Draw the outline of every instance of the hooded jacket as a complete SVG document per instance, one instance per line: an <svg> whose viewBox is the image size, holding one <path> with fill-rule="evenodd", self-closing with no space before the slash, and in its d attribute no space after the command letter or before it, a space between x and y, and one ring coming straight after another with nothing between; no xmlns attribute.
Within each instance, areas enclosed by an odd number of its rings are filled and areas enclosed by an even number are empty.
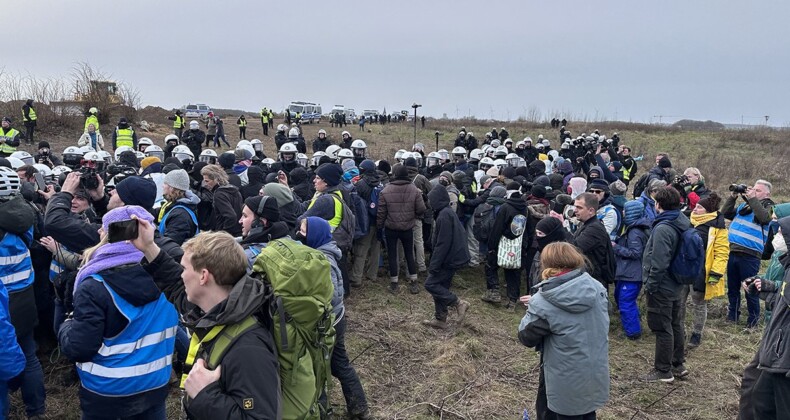
<svg viewBox="0 0 790 420"><path fill-rule="evenodd" d="M240 188L240 192L242 196L242 200L245 200L250 197L259 195L259 190L263 187L265 179L265 173L261 167L253 165L246 169L248 183Z"/></svg>
<svg viewBox="0 0 790 420"><path fill-rule="evenodd" d="M625 233L617 238L612 248L616 259L616 270L615 281L623 281L642 282L642 257L646 243L650 235L651 224L649 220L643 216L626 227Z"/></svg>
<svg viewBox="0 0 790 420"><path fill-rule="evenodd" d="M259 321L259 325L239 336L228 348L220 364L222 368L219 380L207 386L193 399L185 399L186 413L190 419L216 419L220 418L247 419L280 419L280 401L279 368L274 340L271 333L271 321L268 315L268 308L271 291L261 280L246 275L233 286L227 299L219 303L206 314L200 308L188 302L181 274L184 268L162 251L154 260L142 265L153 278L156 284L181 314L185 324L201 339L209 333L214 326L235 324L254 314ZM211 341L202 346L197 358L205 358L211 351L215 342ZM246 399L254 401L252 409L244 409L241 402ZM261 378L275 378L263 382Z"/></svg>
<svg viewBox="0 0 790 420"><path fill-rule="evenodd" d="M785 257L781 258L785 272L782 284L772 298L773 307L772 318L765 330L763 339L758 354L758 368L766 372L786 375L790 374L790 341L787 336L790 329L790 293L787 289L787 285L790 280L790 258ZM786 242L790 236L784 232L790 232L790 219L785 218L778 220Z"/></svg>
<svg viewBox="0 0 790 420"><path fill-rule="evenodd" d="M198 226L193 222L192 217L186 209L176 206L182 206L188 209L197 215L197 207L201 200L195 194L188 190L183 198L179 199L175 204L168 204L160 222L167 215L165 221L164 236L168 237L181 246L187 239L195 236Z"/></svg>
<svg viewBox="0 0 790 420"><path fill-rule="evenodd" d="M216 186L213 190L213 195L212 208L209 225L211 230L221 230L227 232L235 237L241 236L241 226L238 222L241 217L241 213L243 202L239 190L234 186L229 184L222 186Z"/></svg>
<svg viewBox="0 0 790 420"><path fill-rule="evenodd" d="M650 294L659 293L671 300L677 300L682 286L670 271L669 267L673 259L675 251L680 246L680 236L674 228L665 224L673 224L681 231L688 229L691 225L688 218L677 210L664 211L652 223L652 233L646 245L643 255L643 268L642 273L645 291Z"/></svg>
<svg viewBox="0 0 790 420"><path fill-rule="evenodd" d="M597 410L605 405L608 400L610 386L608 352L608 339L609 323L607 294L602 285L588 274L578 270L574 270L559 276L549 278L537 285L538 292L532 296L526 314L519 325L518 336L523 345L541 350L548 406L553 412L567 416L580 416Z"/></svg>
<svg viewBox="0 0 790 420"><path fill-rule="evenodd" d="M526 217L527 213L527 206L521 195L515 193L501 206L494 220L493 226L488 238L488 248L489 252L497 250L501 237L504 236L509 239L517 238L512 233L509 227L514 217L520 214ZM523 246L525 247L529 245L525 240Z"/></svg>
<svg viewBox="0 0 790 420"><path fill-rule="evenodd" d="M432 253L428 269L432 274L442 269L458 269L468 265L470 258L468 249L466 232L455 213L450 207L450 199L446 188L439 186L430 191L428 195L430 205L433 210L435 223L432 232Z"/></svg>
<svg viewBox="0 0 790 420"><path fill-rule="evenodd" d="M702 239L705 249L705 270L694 283L694 290L705 292L705 301L725 294L725 282L719 281L713 286L706 281L710 277L721 279L725 274L729 258L730 245L724 217L717 211L699 215L692 213L690 221Z"/></svg>
<svg viewBox="0 0 790 420"><path fill-rule="evenodd" d="M328 223L319 223L322 219L315 217L307 217L307 230L306 245L322 252L327 258L330 264L330 271L332 283L334 287L334 291L331 303L333 311L336 317L333 325L338 325L344 314L344 305L343 298L344 294L343 279L338 263L342 256L341 251L332 237Z"/></svg>
<svg viewBox="0 0 790 420"><path fill-rule="evenodd" d="M289 182L292 186L293 193L298 197L301 202L309 201L313 194L312 186L308 177L307 171L303 168L299 167L292 170L289 175Z"/></svg>
<svg viewBox="0 0 790 420"><path fill-rule="evenodd" d="M574 234L573 244L578 247L589 260L591 265L589 272L592 277L598 280L605 285L612 283L615 279L616 264L610 238L602 222L595 215L579 226Z"/></svg>
<svg viewBox="0 0 790 420"><path fill-rule="evenodd" d="M396 179L383 188L379 196L379 204L377 212L377 219L376 224L378 228L387 228L393 230L404 231L411 230L415 224L415 220L423 215L426 210L426 206L421 193L415 185L405 179Z"/></svg>
<svg viewBox="0 0 790 420"><path fill-rule="evenodd" d="M274 197L276 200L279 207L280 217L280 221L284 222L288 227L289 232L293 232L296 226L296 221L299 214L299 204L294 197L293 192L283 185L278 183L271 183L264 186L265 195Z"/></svg>

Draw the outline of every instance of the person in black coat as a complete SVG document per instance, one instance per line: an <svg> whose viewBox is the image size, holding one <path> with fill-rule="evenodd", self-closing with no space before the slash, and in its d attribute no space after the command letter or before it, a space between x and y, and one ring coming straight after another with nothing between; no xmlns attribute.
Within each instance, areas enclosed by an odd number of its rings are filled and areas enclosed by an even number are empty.
<svg viewBox="0 0 790 420"><path fill-rule="evenodd" d="M509 196L496 215L492 228L489 234L487 244L488 248L487 263L495 272L498 267L497 260L497 254L500 241L502 237L509 239L516 239L517 237L511 229L511 223L516 215L523 215L526 219L527 211L527 205L520 193L518 184L514 182L510 182L507 187ZM507 296L509 301L506 308L510 309L515 308L516 303L520 297L520 276L521 268L517 269L504 269L504 273L507 286ZM524 251L525 247L529 245L525 238L522 244L522 254Z"/></svg>
<svg viewBox="0 0 790 420"><path fill-rule="evenodd" d="M243 203L239 189L229 183L227 175L221 168L216 165L208 165L201 170L206 188L212 193L212 207L209 225L209 230L219 231L222 230L227 232L236 237L242 236L241 226L238 222L241 217L242 203Z"/></svg>
<svg viewBox="0 0 790 420"><path fill-rule="evenodd" d="M252 165L247 170L248 184L240 188L240 192L242 195L242 199L245 200L250 197L259 195L259 193L265 182L265 172L261 167Z"/></svg>
<svg viewBox="0 0 790 420"><path fill-rule="evenodd" d="M206 133L199 128L199 123L196 121L192 121L188 124L190 129L184 132L181 137L181 142L187 146L196 158L201 155L203 143L206 141Z"/></svg>
<svg viewBox="0 0 790 420"><path fill-rule="evenodd" d="M309 201L313 195L313 191L312 184L308 178L307 171L301 167L297 167L291 171L290 175L289 184L292 185L292 190L301 202Z"/></svg>
<svg viewBox="0 0 790 420"><path fill-rule="evenodd" d="M198 231L197 216L197 209L200 199L189 189L189 176L185 170L179 169L168 172L164 178L164 197L167 201L160 212L158 222L160 226L159 231L165 236L171 239L179 245L183 244L186 240L196 235Z"/></svg>
<svg viewBox="0 0 790 420"><path fill-rule="evenodd" d="M589 272L591 276L603 284L608 289L608 285L614 282L616 263L610 238L603 224L597 217L597 212L599 205L597 196L591 193L583 193L576 198L574 205L576 216L581 223L574 234L573 244L578 247L590 262Z"/></svg>
<svg viewBox="0 0 790 420"><path fill-rule="evenodd" d="M321 129L318 133L318 137L313 141L312 145L313 153L320 151L325 151L327 147L331 145L331 142L327 139L325 130Z"/></svg>

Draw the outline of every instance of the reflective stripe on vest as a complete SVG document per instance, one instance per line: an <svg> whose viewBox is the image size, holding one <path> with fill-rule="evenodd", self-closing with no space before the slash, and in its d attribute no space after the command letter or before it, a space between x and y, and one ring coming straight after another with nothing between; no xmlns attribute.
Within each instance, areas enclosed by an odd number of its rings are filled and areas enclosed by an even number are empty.
<svg viewBox="0 0 790 420"><path fill-rule="evenodd" d="M336 228L341 224L342 220L342 211L343 209L342 194L338 189L332 193L332 197L335 201L334 210L334 215L332 219L328 220L330 227L332 234ZM313 199L308 206L308 210L315 204L316 200L320 197L321 193L316 193L316 195Z"/></svg>
<svg viewBox="0 0 790 420"><path fill-rule="evenodd" d="M132 305L114 291L100 275L92 275L94 279L102 283L110 294L115 307L130 321L121 333L111 338L103 338L102 346L90 362L75 364L83 387L96 394L114 397L134 395L165 386L169 382L178 316L175 309L160 292L159 299L138 307Z"/></svg>
<svg viewBox="0 0 790 420"><path fill-rule="evenodd" d="M622 167L622 172L624 181L629 181L631 177L631 168L633 168L633 166L630 168L626 168L624 164Z"/></svg>
<svg viewBox="0 0 790 420"><path fill-rule="evenodd" d="M158 229L160 234L164 236L165 234L166 221L169 216L174 209L179 208L184 209L189 215L192 221L196 227L196 231L191 237L196 236L199 232L198 222L194 212L188 208L182 205L175 205L161 217ZM168 207L163 207L163 210L167 208Z"/></svg>
<svg viewBox="0 0 790 420"><path fill-rule="evenodd" d="M754 211L745 216L740 215L740 211L745 207L745 204L740 204L736 210L738 212L730 225L728 237L730 243L739 245L745 248L761 253L764 251L765 241L768 235L768 225L762 226L754 222Z"/></svg>
<svg viewBox="0 0 790 420"><path fill-rule="evenodd" d="M90 124L94 124L95 128L95 129L98 133L100 126L99 128L99 123L98 119L95 115L91 115L86 118L84 130L86 132L88 131L88 127Z"/></svg>
<svg viewBox="0 0 790 420"><path fill-rule="evenodd" d="M19 133L19 131L10 127L7 131L3 132L3 130L0 126L0 138L3 142L0 146L0 152L7 154L11 154L17 150L16 147L8 145L7 142L12 141Z"/></svg>
<svg viewBox="0 0 790 420"><path fill-rule="evenodd" d="M177 115L175 116L175 120L173 124L173 128L178 129L183 128L184 126L183 118L181 116Z"/></svg>
<svg viewBox="0 0 790 420"><path fill-rule="evenodd" d="M37 119L37 115L33 107L29 107L28 117L25 117L23 109L23 121L25 122L32 121L36 121Z"/></svg>
<svg viewBox="0 0 790 420"><path fill-rule="evenodd" d="M34 278L34 273L29 251L27 246L21 237L7 232L0 243L0 279L9 292L13 292L24 289L33 284ZM31 227L27 234L32 238L33 228Z"/></svg>
<svg viewBox="0 0 790 420"><path fill-rule="evenodd" d="M58 275L64 271L64 267L63 265L59 263L53 258L50 265L49 272L49 278L50 282L54 282L54 280Z"/></svg>
<svg viewBox="0 0 790 420"><path fill-rule="evenodd" d="M246 127L247 125L246 119L239 119L238 126L241 127Z"/></svg>
<svg viewBox="0 0 790 420"><path fill-rule="evenodd" d="M134 147L133 138L134 131L130 128L126 129L116 129L116 148L123 146Z"/></svg>

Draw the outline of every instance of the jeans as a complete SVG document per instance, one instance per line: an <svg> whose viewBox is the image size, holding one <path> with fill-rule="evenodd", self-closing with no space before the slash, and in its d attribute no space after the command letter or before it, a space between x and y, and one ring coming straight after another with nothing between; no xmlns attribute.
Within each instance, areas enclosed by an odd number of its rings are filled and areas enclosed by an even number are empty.
<svg viewBox="0 0 790 420"><path fill-rule="evenodd" d="M26 358L26 364L23 372L20 377L22 382L17 386L11 388L12 392L21 387L22 396L26 409L27 416L43 415L45 412L45 405L46 395L44 385L44 377L41 365L36 355L37 345L34 339L33 331L17 337L18 342Z"/></svg>
<svg viewBox="0 0 790 420"><path fill-rule="evenodd" d="M410 277L416 276L417 272L414 256L413 230L402 231L385 228L385 238L387 246L390 278L397 278L399 274L398 271L398 257L397 246L399 240L403 246L403 250L407 265L408 273Z"/></svg>
<svg viewBox="0 0 790 420"><path fill-rule="evenodd" d="M636 337L642 334L639 309L637 301L641 288L642 282L622 281L617 281L614 296L616 302L619 309L621 320L626 337Z"/></svg>
<svg viewBox="0 0 790 420"><path fill-rule="evenodd" d="M418 270L423 272L427 270L424 245L423 226L422 220L417 219L414 226L413 231L415 258Z"/></svg>
<svg viewBox="0 0 790 420"><path fill-rule="evenodd" d="M346 403L347 411L351 414L361 414L368 410L366 396L360 380L348 357L345 345L344 339L347 323L345 315L335 326L335 344L332 352L331 361L331 373L340 383Z"/></svg>
<svg viewBox="0 0 790 420"><path fill-rule="evenodd" d="M787 419L790 413L790 379L786 377L784 373L774 373L762 371L754 386L753 393L753 409L754 417L758 419Z"/></svg>
<svg viewBox="0 0 790 420"><path fill-rule="evenodd" d="M214 143L215 147L221 147L220 140L226 144L229 148L230 146L230 145L226 139L225 135L224 134L216 135L214 137Z"/></svg>
<svg viewBox="0 0 790 420"><path fill-rule="evenodd" d="M435 308L435 319L442 321L446 321L449 307L457 304L458 300L457 296L450 291L452 280L455 270L442 268L435 271L429 272L428 276L425 283L425 288L433 297Z"/></svg>
<svg viewBox="0 0 790 420"><path fill-rule="evenodd" d="M374 226L369 231L367 235L354 241L353 248L353 261L351 273L351 283L355 285L362 285L364 271L367 271L367 279L375 280L377 276L379 256L380 256L381 246L377 238L377 233Z"/></svg>
<svg viewBox="0 0 790 420"><path fill-rule="evenodd" d="M136 415L124 417L106 417L90 415L83 413L82 420L166 420L166 405L164 401Z"/></svg>
<svg viewBox="0 0 790 420"><path fill-rule="evenodd" d="M57 338L60 328L66 318L66 309L64 303L61 299L56 298L54 301L54 313L53 326L54 332Z"/></svg>
<svg viewBox="0 0 790 420"><path fill-rule="evenodd" d="M470 263L473 265L477 265L481 263L480 259L480 255L478 251L480 246L478 241L473 235L474 217L470 217L465 226L468 240L468 248L470 256Z"/></svg>
<svg viewBox="0 0 790 420"><path fill-rule="evenodd" d="M741 293L741 283L747 278L758 274L760 266L760 258L753 256L737 253L730 253L727 267L727 293L729 301L728 320L737 322L740 315ZM747 327L754 327L758 323L760 312L759 295L746 293L747 311L748 309Z"/></svg>
<svg viewBox="0 0 790 420"><path fill-rule="evenodd" d="M656 336L654 368L662 372L669 372L673 366L678 366L684 363L685 337L683 321L680 317L680 310L681 302L673 296L667 296L660 293L646 293L647 303L647 322L650 329Z"/></svg>
<svg viewBox="0 0 790 420"><path fill-rule="evenodd" d="M685 321L686 315L686 305L689 294L691 295L692 301L693 316L692 319L692 332L701 335L703 331L707 318L707 302L705 299L705 292L695 291L692 286L686 284L683 288L680 295L681 309L680 316L681 320Z"/></svg>

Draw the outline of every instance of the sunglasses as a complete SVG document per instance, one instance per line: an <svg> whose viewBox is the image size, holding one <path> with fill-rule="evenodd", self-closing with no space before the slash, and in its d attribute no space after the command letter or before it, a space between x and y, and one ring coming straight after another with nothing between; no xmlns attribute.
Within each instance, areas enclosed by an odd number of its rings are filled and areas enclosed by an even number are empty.
<svg viewBox="0 0 790 420"><path fill-rule="evenodd" d="M604 193L604 191L600 190L592 190L591 188L590 192L596 194Z"/></svg>

